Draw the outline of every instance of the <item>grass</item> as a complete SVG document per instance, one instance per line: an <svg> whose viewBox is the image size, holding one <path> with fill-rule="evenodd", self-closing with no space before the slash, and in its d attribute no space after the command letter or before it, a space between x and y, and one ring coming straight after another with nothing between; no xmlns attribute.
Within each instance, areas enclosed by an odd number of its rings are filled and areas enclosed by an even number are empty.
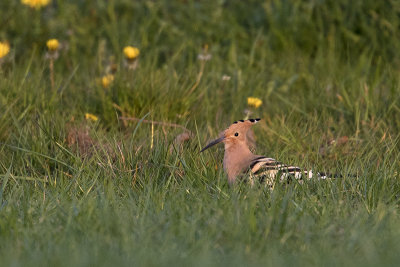
<svg viewBox="0 0 400 267"><path fill-rule="evenodd" d="M400 259L399 173L400 85L398 52L400 47L398 11L400 7L396 1L180 1L75 1L52 1L51 5L39 10L32 10L17 1L1 1L0 6L0 40L9 40L12 51L3 60L0 70L0 249L1 266L25 266L54 265L64 266L111 265L196 265L200 266L305 265L396 265ZM252 114L264 120L254 128L257 139L257 152L290 163L322 170L358 174L358 178L350 177L329 181L308 181L304 184L277 185L273 190L239 184L230 188L222 169L222 147L199 154L200 148L232 122L243 118L249 95L261 98L264 104ZM194 135L181 146L173 142L183 129L154 125L154 146L151 150L151 125L143 122L123 122L120 115L183 125ZM57 38L64 45L55 63L55 90L51 89L45 43L49 38ZM133 71L124 68L122 49L126 44L140 47L139 68ZM118 67L112 86L104 90L99 81L112 63ZM196 58L207 43L212 59L203 63ZM100 117L96 122L84 120L87 112ZM222 81L222 75L230 75L230 81ZM331 140L348 140L342 143L332 144Z"/></svg>

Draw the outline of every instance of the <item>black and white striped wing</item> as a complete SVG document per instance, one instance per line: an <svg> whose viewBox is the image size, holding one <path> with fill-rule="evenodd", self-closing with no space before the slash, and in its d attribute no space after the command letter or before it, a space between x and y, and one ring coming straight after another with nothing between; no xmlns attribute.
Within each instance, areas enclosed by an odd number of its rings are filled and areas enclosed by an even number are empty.
<svg viewBox="0 0 400 267"><path fill-rule="evenodd" d="M252 174L252 179L257 179L272 186L276 179L283 180L290 178L294 178L300 180L313 177L313 171L304 170L298 167L286 165L272 158L263 157L261 156L253 160L250 166L251 176ZM326 176L317 172L316 176L320 179L325 179Z"/></svg>

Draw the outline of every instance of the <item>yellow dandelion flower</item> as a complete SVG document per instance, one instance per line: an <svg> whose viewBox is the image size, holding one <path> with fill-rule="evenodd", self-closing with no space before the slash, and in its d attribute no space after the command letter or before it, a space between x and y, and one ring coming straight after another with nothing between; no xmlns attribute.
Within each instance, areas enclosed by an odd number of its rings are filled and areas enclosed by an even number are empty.
<svg viewBox="0 0 400 267"><path fill-rule="evenodd" d="M85 113L85 119L88 120L97 121L98 119L98 117L94 115L89 113Z"/></svg>
<svg viewBox="0 0 400 267"><path fill-rule="evenodd" d="M262 104L262 100L258 98L254 97L249 97L248 96L247 101L248 106L256 108L260 107Z"/></svg>
<svg viewBox="0 0 400 267"><path fill-rule="evenodd" d="M8 54L10 50L10 45L6 42L0 42L0 58L2 58Z"/></svg>
<svg viewBox="0 0 400 267"><path fill-rule="evenodd" d="M47 6L50 2L52 0L21 0L22 3L32 8L40 9L42 7Z"/></svg>
<svg viewBox="0 0 400 267"><path fill-rule="evenodd" d="M103 88L108 88L114 79L114 75L110 74L103 76L101 80L101 85L102 83Z"/></svg>
<svg viewBox="0 0 400 267"><path fill-rule="evenodd" d="M123 52L125 56L128 60L132 60L138 57L140 53L140 50L138 48L130 46L126 46L123 50Z"/></svg>
<svg viewBox="0 0 400 267"><path fill-rule="evenodd" d="M54 51L58 50L59 46L59 41L56 39L49 39L46 43L46 45L49 51Z"/></svg>

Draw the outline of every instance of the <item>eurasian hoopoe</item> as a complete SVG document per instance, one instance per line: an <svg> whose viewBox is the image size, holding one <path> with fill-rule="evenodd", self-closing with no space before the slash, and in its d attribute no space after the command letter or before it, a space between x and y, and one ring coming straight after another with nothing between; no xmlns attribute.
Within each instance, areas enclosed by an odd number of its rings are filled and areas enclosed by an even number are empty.
<svg viewBox="0 0 400 267"><path fill-rule="evenodd" d="M201 152L223 141L225 148L224 159L223 163L224 169L227 174L229 183L234 183L237 177L249 171L251 183L255 179L259 179L260 181L264 181L271 186L273 185L277 177L282 180L288 178L293 177L297 179L308 178L312 178L314 174L310 171L304 170L298 167L286 165L279 162L274 159L263 156L255 155L251 152L247 144L247 133L251 126L261 120L259 118L255 119L241 120L235 122L229 127L221 133L219 138L211 142L202 149ZM320 179L325 179L328 177L323 173L317 173L314 175Z"/></svg>

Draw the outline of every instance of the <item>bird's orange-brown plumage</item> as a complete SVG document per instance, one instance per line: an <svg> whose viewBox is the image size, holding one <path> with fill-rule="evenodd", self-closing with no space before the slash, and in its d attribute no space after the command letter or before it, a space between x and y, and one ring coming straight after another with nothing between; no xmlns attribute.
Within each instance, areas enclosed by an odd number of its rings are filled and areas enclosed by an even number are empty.
<svg viewBox="0 0 400 267"><path fill-rule="evenodd" d="M221 133L219 138L210 142L207 146L202 149L201 152L219 143L223 142L225 146L224 161L223 160L224 169L228 177L229 183L233 183L239 175L249 171L252 177L258 178L261 180L266 180L267 183L272 184L278 175L280 179L281 179L291 176L298 179L305 177L311 178L313 175L312 171L303 170L298 167L285 165L272 158L256 155L251 152L248 146L247 134L250 128L261 119L250 119L248 120L242 120L234 122L234 123ZM320 179L325 179L326 175L322 173L316 173Z"/></svg>

